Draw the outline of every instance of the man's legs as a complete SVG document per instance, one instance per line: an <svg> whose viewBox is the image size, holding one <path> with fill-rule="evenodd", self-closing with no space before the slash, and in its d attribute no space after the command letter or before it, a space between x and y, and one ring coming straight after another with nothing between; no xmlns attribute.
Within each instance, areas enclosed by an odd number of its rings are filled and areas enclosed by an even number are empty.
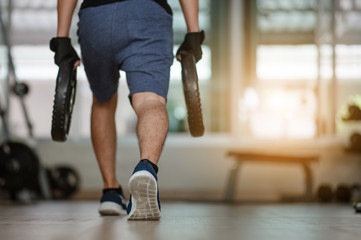
<svg viewBox="0 0 361 240"><path fill-rule="evenodd" d="M132 104L138 118L137 130L140 152L140 159L147 159L157 165L168 130L168 117L166 107L166 100L162 97L154 93L148 92L142 93L137 93L132 96ZM115 114L117 103L117 93L107 102L99 102L94 96L93 101L91 117L91 134L94 151L100 168L103 180L104 188L115 188L119 186L116 178L115 169L116 137Z"/></svg>
<svg viewBox="0 0 361 240"><path fill-rule="evenodd" d="M168 118L165 98L151 92L133 93L132 100L133 107L138 117L137 131L140 151L140 159L147 159L154 164L158 162L167 133L168 129ZM99 102L94 96L93 101L91 119L91 134L93 146L103 179L104 189L109 188L118 188L119 186L115 172L116 137L115 112L117 104L117 93L107 102ZM158 192L157 179L155 167L145 160L138 164L136 168L137 174L133 174L130 180L130 192L135 196L136 202L128 206L130 215L132 219L159 219L160 215L160 207L158 199ZM123 195L121 191L115 192L112 189L111 192L103 192L99 213L105 215L121 214L121 209L125 208ZM145 174L142 170L146 170Z"/></svg>
<svg viewBox="0 0 361 240"><path fill-rule="evenodd" d="M166 108L166 99L154 93L150 92L142 92L133 94L132 99L132 104L138 118L137 131L138 138L140 151L140 159L147 159L153 163L157 165L162 149L168 130L168 116Z"/></svg>

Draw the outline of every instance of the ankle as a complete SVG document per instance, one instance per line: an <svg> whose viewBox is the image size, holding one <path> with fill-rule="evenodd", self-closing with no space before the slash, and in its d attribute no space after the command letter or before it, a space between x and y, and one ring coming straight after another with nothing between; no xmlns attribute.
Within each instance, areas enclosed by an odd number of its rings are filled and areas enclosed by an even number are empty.
<svg viewBox="0 0 361 240"><path fill-rule="evenodd" d="M154 163L147 159L143 159L139 162L146 161L144 162L149 162L152 166L157 175L159 169L158 166Z"/></svg>
<svg viewBox="0 0 361 240"><path fill-rule="evenodd" d="M114 182L110 183L104 182L103 185L103 189L116 189L120 187L120 184L118 182Z"/></svg>

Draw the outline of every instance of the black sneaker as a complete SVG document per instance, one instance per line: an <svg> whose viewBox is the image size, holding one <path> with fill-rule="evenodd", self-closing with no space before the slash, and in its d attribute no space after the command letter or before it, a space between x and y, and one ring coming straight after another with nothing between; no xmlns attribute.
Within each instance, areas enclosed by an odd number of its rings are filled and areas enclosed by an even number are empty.
<svg viewBox="0 0 361 240"><path fill-rule="evenodd" d="M103 189L103 194L100 201L101 203L98 212L102 215L121 215L126 214L126 206L123 192L121 187L117 188L115 188Z"/></svg>

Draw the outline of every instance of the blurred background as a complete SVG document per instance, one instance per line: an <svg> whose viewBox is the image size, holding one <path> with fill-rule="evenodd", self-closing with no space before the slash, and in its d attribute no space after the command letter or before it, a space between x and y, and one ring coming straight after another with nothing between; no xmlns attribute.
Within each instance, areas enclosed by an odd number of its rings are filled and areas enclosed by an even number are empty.
<svg viewBox="0 0 361 240"><path fill-rule="evenodd" d="M169 112L170 125L169 132L159 164L159 182L162 199L174 199L218 201L226 199L231 184L234 189L231 200L246 201L278 201L285 195L302 195L311 186L313 200L320 198L320 187L325 186L335 192L341 185L351 190L361 183L361 0L200 0L200 26L206 33L202 60L197 64L204 121L206 132L202 138L192 138L188 132L187 115L182 87L180 62L173 61L167 107ZM69 139L64 143L52 142L50 134L55 83L58 69L53 60L53 54L49 49L49 40L56 35L56 0L0 0L2 21L5 28L1 30L0 49L0 104L2 111L2 122L6 121L9 132L1 125L1 144L10 140L25 143L35 151L42 166L49 169L59 165L70 166L77 174L77 191L70 195L73 199L98 198L102 187L101 178L90 141L90 109L92 96L82 66L78 71L78 86ZM135 133L136 117L129 103L125 74L121 72L117 118L118 147L117 152L117 172L119 181L127 191L127 182L139 157ZM3 37L8 36L17 80L29 85L29 92L23 98L33 129L33 137L30 137L20 98L12 93L14 79L8 54L10 49ZM178 0L167 0L173 9L174 43L174 53L183 40L186 27ZM71 35L72 41L79 53L76 31L78 16L74 14ZM230 156L230 152L243 154L254 153L262 155L258 160ZM279 154L301 158L295 162L275 160ZM316 160L308 163L303 156L314 156ZM7 198L7 190L3 187L1 196ZM4 186L4 174L0 184Z"/></svg>

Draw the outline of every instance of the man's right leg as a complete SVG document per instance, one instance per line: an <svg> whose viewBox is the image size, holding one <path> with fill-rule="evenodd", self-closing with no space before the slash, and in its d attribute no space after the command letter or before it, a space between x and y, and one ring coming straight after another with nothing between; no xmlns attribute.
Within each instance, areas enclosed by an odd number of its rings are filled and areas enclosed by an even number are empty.
<svg viewBox="0 0 361 240"><path fill-rule="evenodd" d="M104 190L103 191L103 195L101 199L101 204L98 212L103 215L118 215L124 213L125 205L123 193L116 178L115 167L116 143L116 133L115 114L117 103L117 94L114 94L112 98L107 102L100 102L94 96L93 99L91 118L91 137L94 151L98 162L102 177Z"/></svg>
<svg viewBox="0 0 361 240"><path fill-rule="evenodd" d="M166 99L152 92L140 92L132 95L132 104L138 118L137 132L139 143L141 161L137 164L129 181L129 190L132 195L127 210L129 216L128 220L160 220L160 208L157 173L158 169L157 165L168 130L168 116L166 108Z"/></svg>

